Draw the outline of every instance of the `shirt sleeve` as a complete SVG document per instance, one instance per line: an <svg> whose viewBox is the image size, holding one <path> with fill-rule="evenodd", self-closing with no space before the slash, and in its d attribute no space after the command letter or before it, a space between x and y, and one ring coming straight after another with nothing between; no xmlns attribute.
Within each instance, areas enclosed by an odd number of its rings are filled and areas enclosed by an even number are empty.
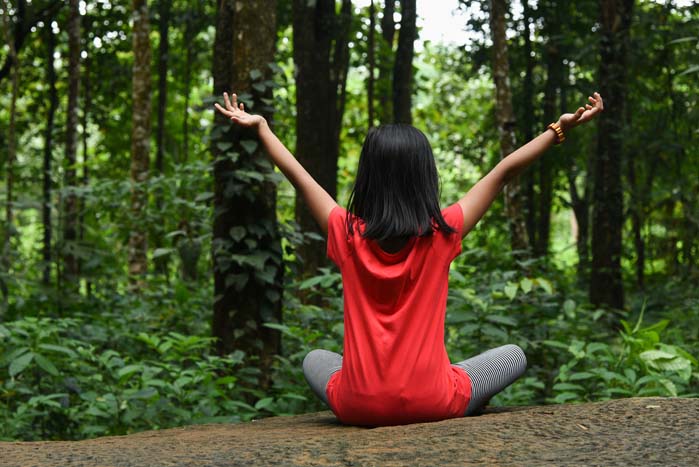
<svg viewBox="0 0 699 467"><path fill-rule="evenodd" d="M455 232L446 236L448 244L447 248L449 253L450 260L452 260L462 252L462 236L464 220L464 216L461 206L457 203L456 203L442 210L442 214L447 224L453 228Z"/></svg>
<svg viewBox="0 0 699 467"><path fill-rule="evenodd" d="M331 210L328 220L327 247L327 257L333 261L339 268L349 254L349 240L346 225L346 210L338 205Z"/></svg>

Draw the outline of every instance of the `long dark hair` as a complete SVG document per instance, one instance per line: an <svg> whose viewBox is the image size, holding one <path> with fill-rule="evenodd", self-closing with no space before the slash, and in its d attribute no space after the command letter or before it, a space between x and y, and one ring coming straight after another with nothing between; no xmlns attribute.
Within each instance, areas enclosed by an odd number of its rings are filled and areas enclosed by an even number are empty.
<svg viewBox="0 0 699 467"><path fill-rule="evenodd" d="M370 129L364 142L360 157L355 183L349 199L347 224L349 233L353 233L355 216L365 222L365 228L361 236L368 239L381 240L397 237L428 236L436 230L446 233L456 232L444 219L439 208L439 179L431 147L425 135L413 126L402 124L388 124Z"/></svg>

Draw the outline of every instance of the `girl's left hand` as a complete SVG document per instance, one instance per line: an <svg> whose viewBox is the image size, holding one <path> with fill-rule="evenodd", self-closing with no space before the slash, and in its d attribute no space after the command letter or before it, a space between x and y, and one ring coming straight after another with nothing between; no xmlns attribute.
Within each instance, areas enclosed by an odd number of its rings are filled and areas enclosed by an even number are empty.
<svg viewBox="0 0 699 467"><path fill-rule="evenodd" d="M259 127L260 124L265 121L264 117L247 113L243 103L238 104L236 94L232 94L230 100L228 94L224 92L224 103L226 107L225 109L217 103L213 104L217 110L233 122L244 127Z"/></svg>
<svg viewBox="0 0 699 467"><path fill-rule="evenodd" d="M573 128L592 119L604 110L603 100L599 93L595 92L593 95L588 97L590 104L588 104L584 107L579 107L575 113L567 113L562 115L559 119L558 124L563 131Z"/></svg>

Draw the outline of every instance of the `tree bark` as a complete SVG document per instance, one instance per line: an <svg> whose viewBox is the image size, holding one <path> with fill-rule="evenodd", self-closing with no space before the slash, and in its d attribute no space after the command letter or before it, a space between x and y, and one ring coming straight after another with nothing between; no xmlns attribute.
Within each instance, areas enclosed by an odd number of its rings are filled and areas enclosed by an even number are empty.
<svg viewBox="0 0 699 467"><path fill-rule="evenodd" d="M401 0L401 26L399 34L398 43L395 59L393 77L393 100L394 122L412 124L412 93L414 42L417 38L416 17L416 0Z"/></svg>
<svg viewBox="0 0 699 467"><path fill-rule="evenodd" d="M149 36L149 14L146 0L133 0L133 51L134 55L132 85L133 102L132 119L131 172L131 214L132 224L129 239L128 267L131 288L138 291L143 287L143 277L147 271L147 236L144 219L148 200L146 188L149 166L151 126L151 68L151 48Z"/></svg>
<svg viewBox="0 0 699 467"><path fill-rule="evenodd" d="M562 79L562 58L559 47L559 27L561 19L558 12L562 6L553 4L545 18L548 40L545 50L545 57L547 73L543 105L544 113L542 127L546 127L549 123L557 121L557 96ZM538 207L536 216L537 224L535 239L532 243L535 256L544 257L548 255L551 220L551 213L553 198L553 182L556 176L555 165L555 158L543 157L537 161L539 186Z"/></svg>
<svg viewBox="0 0 699 467"><path fill-rule="evenodd" d="M505 17L507 10L507 3L503 0L491 0L490 22L491 34L493 42L493 73L496 90L496 118L499 130L500 150L501 158L505 157L516 149L516 137L515 132L516 124L512 104L509 75L508 50L505 32ZM511 249L519 254L529 248L529 244L525 221L523 217L522 195L519 177L507 183L504 190L505 204L511 239Z"/></svg>
<svg viewBox="0 0 699 467"><path fill-rule="evenodd" d="M156 175L160 176L164 175L165 139L165 117L167 109L167 85L169 45L170 0L159 0L158 9L159 48L158 53L158 90L157 113L156 146L155 169ZM168 255L154 258L155 270L168 280ZM162 190L156 188L154 195L157 212L162 212L163 200ZM154 249L160 248L164 246L163 232L158 231L153 236Z"/></svg>
<svg viewBox="0 0 699 467"><path fill-rule="evenodd" d="M89 118L89 114L92 104L91 100L90 79L90 53L89 49L90 39L90 28L91 24L90 17L86 15L83 18L83 30L86 56L84 60L84 68L82 77L83 83L83 91L82 136L82 172L81 183L84 188L89 186L88 148L89 132L88 128ZM85 208L86 202L83 196L80 201L80 212L78 224L79 228L78 241L83 245L85 238ZM89 298L92 293L92 282L89 274L84 274L81 264L81 274L84 280L86 294Z"/></svg>
<svg viewBox="0 0 699 467"><path fill-rule="evenodd" d="M383 14L381 21L381 38L378 57L378 74L377 89L379 104L377 110L378 118L380 123L390 123L394 121L392 103L392 77L394 58L393 46L396 28L394 17L396 0L385 0L385 4Z"/></svg>
<svg viewBox="0 0 699 467"><path fill-rule="evenodd" d="M523 128L525 140L530 142L534 137L534 113L529 110L534 108L534 59L532 55L531 29L532 21L532 12L529 4L529 0L523 0L524 45L525 61L525 73L523 85L523 91L522 108L524 109L523 118ZM530 243L534 244L536 237L536 224L535 187L536 172L531 168L523 173L522 178L522 184L524 187L524 198L525 220L527 232Z"/></svg>
<svg viewBox="0 0 699 467"><path fill-rule="evenodd" d="M16 104L19 93L19 83L20 63L17 53L16 45L10 33L11 23L8 2L3 2L3 28L5 39L9 49L9 59L14 65L11 70L11 75L10 120L8 126L6 172L7 170L6 188L5 220L3 246L0 258L2 262L2 271L9 276L12 265L11 256L11 241L14 230L13 202L14 174L14 166L16 159L16 120L17 108ZM3 292L3 309L7 311L9 294L5 281L0 277L0 287Z"/></svg>
<svg viewBox="0 0 699 467"><path fill-rule="evenodd" d="M69 53L68 78L68 100L65 142L64 183L64 206L62 254L63 262L63 287L76 293L79 288L79 269L78 258L75 252L77 246L78 216L78 201L75 191L77 187L76 165L78 120L78 103L80 76L80 16L78 0L70 0L69 5L68 39Z"/></svg>
<svg viewBox="0 0 699 467"><path fill-rule="evenodd" d="M337 165L339 153L339 138L344 107L345 85L349 63L348 39L351 16L351 1L343 0L340 15L335 14L335 0L318 0L313 4L305 0L293 0L294 60L297 68L296 81L297 120L296 125L297 144L296 149L297 158L315 180L335 199L337 192ZM306 274L315 274L318 268L327 265L324 243L318 240L303 244L296 251L303 261ZM319 228L298 193L296 199L296 219L302 231L315 233L321 238Z"/></svg>
<svg viewBox="0 0 699 467"><path fill-rule="evenodd" d="M597 306L604 305L619 309L624 307L624 294L621 271L623 211L623 199L620 170L623 158L623 135L625 116L626 72L630 24L632 17L633 0L599 0L600 18L600 63L598 71L598 80L601 95L605 98L605 111L600 117L598 125L598 148L593 168L594 178L592 238L592 267L589 293L591 302Z"/></svg>
<svg viewBox="0 0 699 467"><path fill-rule="evenodd" d="M368 42L368 68L369 72L367 82L367 97L368 119L368 129L371 129L374 125L375 118L374 115L374 99L375 71L376 64L375 61L375 15L375 11L374 0L371 0L369 8L369 19Z"/></svg>
<svg viewBox="0 0 699 467"><path fill-rule="evenodd" d="M48 106L46 118L45 139L43 165L42 215L43 229L43 240L42 251L43 263L42 282L44 286L50 286L52 263L52 218L51 213L52 205L51 201L53 184L52 179L52 159L54 119L58 104L58 96L56 88L56 73L54 65L54 56L56 45L55 36L50 25L45 26L47 51L46 58L46 79L48 86Z"/></svg>
<svg viewBox="0 0 699 467"><path fill-rule="evenodd" d="M254 365L261 369L260 387L265 388L271 384L269 377L273 358L280 350L280 332L263 325L270 322L282 323L281 307L283 267L281 246L276 217L276 187L271 180L273 169L253 130L232 127L226 118L216 112L212 141L212 152L214 156L214 214L212 254L214 261L214 312L212 326L217 352L223 355L239 349L258 361ZM263 115L270 123L273 115L272 98L272 73L270 64L274 63L276 32L276 0L242 2L238 0L218 0L213 68L214 94L219 97L223 92L236 92L249 111ZM245 174L253 172L260 176L250 177Z"/></svg>

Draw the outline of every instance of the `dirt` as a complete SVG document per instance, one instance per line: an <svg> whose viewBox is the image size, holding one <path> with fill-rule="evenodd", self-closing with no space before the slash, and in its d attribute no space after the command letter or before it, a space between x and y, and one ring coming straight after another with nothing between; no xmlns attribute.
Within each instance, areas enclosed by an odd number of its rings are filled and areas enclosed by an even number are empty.
<svg viewBox="0 0 699 467"><path fill-rule="evenodd" d="M411 425L368 429L341 425L329 411L290 417L276 417L240 424L202 425L74 442L0 442L0 466L44 467L69 466L131 467L180 466L216 467L233 466L405 466L523 465L530 466L575 465L625 466L632 465L699 465L699 399L663 398L635 398L587 404L488 409L480 416Z"/></svg>

